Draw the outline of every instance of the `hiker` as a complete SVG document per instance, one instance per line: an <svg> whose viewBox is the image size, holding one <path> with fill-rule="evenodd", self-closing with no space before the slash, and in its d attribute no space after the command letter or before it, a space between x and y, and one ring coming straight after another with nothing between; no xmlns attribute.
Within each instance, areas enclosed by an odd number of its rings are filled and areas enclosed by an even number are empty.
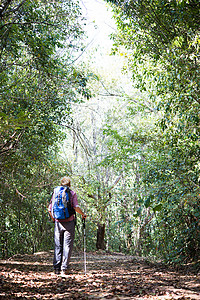
<svg viewBox="0 0 200 300"><path fill-rule="evenodd" d="M61 272L61 277L69 273L69 264L70 258L72 251L75 234L75 214L76 212L82 215L82 219L86 218L86 214L82 211L78 204L77 196L75 192L69 189L71 185L71 181L69 177L63 177L60 182L61 185L55 188L48 208L49 213L52 219L55 224L54 231L54 256L53 265L55 274L60 274ZM59 215L59 206L56 207L56 203L57 199L61 202L68 208L69 214L65 213L64 217ZM68 197L68 204L65 203ZM68 206L71 204L71 207Z"/></svg>

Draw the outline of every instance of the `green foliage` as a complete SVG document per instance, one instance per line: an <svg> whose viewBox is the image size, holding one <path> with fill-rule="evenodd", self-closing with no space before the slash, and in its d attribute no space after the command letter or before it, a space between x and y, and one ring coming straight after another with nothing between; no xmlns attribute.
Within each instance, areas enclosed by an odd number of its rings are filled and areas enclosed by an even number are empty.
<svg viewBox="0 0 200 300"><path fill-rule="evenodd" d="M136 128L131 125L135 121L129 122L132 130L132 140L128 131L122 133L117 129L114 134L113 125L106 131L118 151L124 154L115 158L125 161L127 172L131 169L138 173L137 186L134 191L137 196L138 205L133 216L137 217L140 223L139 249L145 254L151 250L152 254L163 256L168 261L176 261L197 259L199 250L199 225L197 217L199 204L199 109L199 18L200 7L199 1L150 1L107 1L112 3L119 31L113 37L114 43L113 54L118 51L128 59L134 86L147 96L152 109L151 116L155 115L150 131L143 126L143 138L141 139L141 127ZM147 115L141 115L141 109L131 108L130 113L136 122L135 115L138 110L141 117L145 120ZM133 154L132 159L138 167L134 170L130 162L131 146Z"/></svg>
<svg viewBox="0 0 200 300"><path fill-rule="evenodd" d="M71 123L71 103L78 102L90 97L90 92L87 87L87 75L79 68L75 68L73 63L83 50L81 39L83 35L81 12L77 2L73 1L18 1L2 1L0 13L0 35L1 39L0 52L0 102L1 106L0 119L0 171L1 175L0 192L1 205L5 208L1 212L1 237L2 251L1 256L9 256L17 252L28 252L45 248L53 243L47 238L53 227L48 222L47 203L50 199L50 194L55 183L68 169L60 163L60 159L55 158L66 135L61 126Z"/></svg>
<svg viewBox="0 0 200 300"><path fill-rule="evenodd" d="M143 90L149 90L153 88L157 92L153 94L161 99L159 106L164 106L166 112L170 115L182 110L182 105L189 108L192 105L199 104L199 17L200 8L199 1L156 1L147 1L128 2L120 1L109 1L116 4L114 9L118 26L118 33L113 37L115 41L116 49L121 45L125 46L128 51L126 55L130 58L130 66L133 72L133 78L138 80L138 87ZM149 59L151 59L150 68L146 67L149 63Z"/></svg>
<svg viewBox="0 0 200 300"><path fill-rule="evenodd" d="M52 235L53 225L48 220L46 210L52 189L63 174L71 175L82 209L88 212L87 231L87 250L95 250L96 230L106 227L106 231L101 242L103 247L105 238L107 250L164 258L168 262L178 262L198 260L200 247L199 212L200 199L199 172L200 167L199 122L199 1L158 0L132 1L112 1L119 32L112 36L114 40L113 54L119 53L126 58L128 63L123 69L132 73L133 90L131 95L121 94L120 99L113 101L110 109L108 99L99 101L96 108L92 99L89 109L81 105L83 98L89 99L92 94L88 87L88 81L94 88L94 93L102 92L101 76L74 67L73 63L83 49L79 39L83 33L81 27L81 16L77 3L72 1L34 1L25 1L20 4L14 0L9 2L5 1L2 6L0 31L2 42L1 46L0 93L1 97L0 130L1 209L1 256L6 257L18 252L32 252L52 247ZM76 250L81 249L80 240L76 240ZM60 129L70 128L70 134ZM71 104L77 102L74 111ZM112 91L116 88L109 82ZM65 156L61 160L60 154Z"/></svg>
<svg viewBox="0 0 200 300"><path fill-rule="evenodd" d="M124 198L124 205L119 202L118 207L118 217L121 231L127 240L125 247L133 253L137 252L144 255L152 255L156 257L162 257L167 261L179 262L183 260L198 260L199 242L199 225L198 221L199 209L199 197L198 172L195 171L198 164L199 152L193 152L191 157L190 147L191 141L189 145L182 145L187 134L179 135L179 144L175 143L171 143L172 135L168 136L169 130L164 131L155 124L158 124L156 114L151 119L151 127L143 114L143 126L141 131L141 126L136 116L132 115L132 119L128 118L127 109L123 113L120 109L120 115L128 122L127 127L121 127L117 130L111 129L116 126L113 121L116 117L107 120L106 130L104 132L107 136L109 151L109 161L106 157L104 162L106 165L115 163L115 169L123 162L125 165L125 170L124 174L125 182L113 191L117 199ZM130 141L130 130L131 136L138 137L133 139L133 145ZM115 231L114 235L120 236ZM137 126L131 126L137 122ZM127 243L129 238L132 242Z"/></svg>

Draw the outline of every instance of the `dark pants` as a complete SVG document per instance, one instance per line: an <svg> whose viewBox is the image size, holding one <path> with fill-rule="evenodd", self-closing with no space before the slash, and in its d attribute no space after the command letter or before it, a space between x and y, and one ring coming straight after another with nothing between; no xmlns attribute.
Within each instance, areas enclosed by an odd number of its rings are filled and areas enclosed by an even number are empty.
<svg viewBox="0 0 200 300"><path fill-rule="evenodd" d="M55 222L54 235L54 241L55 245L54 254L54 259L53 263L54 269L59 270L65 270L69 267L69 263L72 251L75 234L75 224L74 220L69 222L65 222L59 223L61 222Z"/></svg>

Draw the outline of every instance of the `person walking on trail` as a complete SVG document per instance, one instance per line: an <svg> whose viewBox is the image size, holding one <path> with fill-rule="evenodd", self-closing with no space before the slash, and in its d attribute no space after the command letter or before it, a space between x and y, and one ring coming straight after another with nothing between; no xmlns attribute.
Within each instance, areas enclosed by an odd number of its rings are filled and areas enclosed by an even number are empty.
<svg viewBox="0 0 200 300"><path fill-rule="evenodd" d="M69 273L69 264L72 251L75 234L75 214L76 212L82 215L82 219L86 219L86 214L82 211L78 204L77 196L75 192L70 189L71 181L69 177L63 177L60 182L60 186L55 188L48 208L49 213L52 219L55 224L54 231L54 256L53 265L55 274L61 274L62 277ZM62 211L60 214L60 206L63 205Z"/></svg>

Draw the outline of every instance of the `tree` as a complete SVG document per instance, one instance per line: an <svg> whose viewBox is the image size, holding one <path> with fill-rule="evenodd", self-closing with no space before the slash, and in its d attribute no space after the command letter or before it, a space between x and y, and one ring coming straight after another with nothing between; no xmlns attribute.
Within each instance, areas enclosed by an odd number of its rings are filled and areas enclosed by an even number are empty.
<svg viewBox="0 0 200 300"><path fill-rule="evenodd" d="M175 99L172 103L179 107L181 103L185 105L189 105L199 103L199 91L198 87L199 73L199 53L198 49L199 23L199 18L200 6L199 1L162 1L156 0L152 1L147 0L143 1L128 1L108 1L115 4L114 9L118 26L118 32L114 37L116 46L123 45L128 49L134 50L130 55L137 69L137 64L147 64L150 57L156 63L155 67L146 75L156 74L155 81L153 81L161 95L163 95L167 80L167 85L170 91L174 93ZM144 82L147 78L136 74ZM169 102L164 104L170 106ZM181 97L177 96L181 93Z"/></svg>
<svg viewBox="0 0 200 300"><path fill-rule="evenodd" d="M88 215L93 222L90 222L91 231L90 238L96 246L97 249L106 249L110 238L108 234L108 227L105 226L109 223L109 211L114 200L114 195L113 190L122 176L122 164L120 170L114 171L113 165L102 165L102 162L107 155L107 143L103 131L103 127L106 117L106 112L110 110L113 105L118 105L116 102L116 94L119 94L120 87L116 87L116 82L112 79L104 77L107 73L99 75L95 70L89 77L89 86L92 94L94 95L89 102L80 104L74 104L73 123L68 127L71 132L68 138L68 142L66 146L67 159L70 163L72 171L73 180L75 184L82 205L87 205ZM95 229L95 238L94 232Z"/></svg>
<svg viewBox="0 0 200 300"><path fill-rule="evenodd" d="M151 241L159 240L159 246L160 252L164 251L166 259L196 258L199 247L199 235L197 218L199 214L195 207L199 206L199 191L198 172L199 150L198 140L199 134L199 90L198 86L199 76L199 53L198 49L199 31L199 12L200 8L199 1L146 1L112 1L118 27L118 32L113 36L115 43L114 54L118 49L129 58L129 67L133 74L133 84L142 91L148 93L150 102L154 103L159 116L154 142L149 145L146 159L149 163L139 163L139 170L142 181L146 187L146 199L143 205L147 208L153 206L160 211L154 223L155 218L147 225L150 236ZM164 234L158 239L158 235L152 235L156 227ZM170 220L173 220L175 230L169 234L166 233L172 226ZM189 222L185 215L192 215ZM165 226L163 227L162 217L165 219ZM171 246L175 246L175 251L171 251ZM121 50L121 46L125 46L125 50ZM168 220L162 216L168 215ZM150 149L154 149L152 155ZM193 233L191 239L191 230ZM154 236L155 240L151 239Z"/></svg>
<svg viewBox="0 0 200 300"><path fill-rule="evenodd" d="M73 117L77 125L72 129L76 134L74 141L73 141L75 160L72 164L73 168L72 174L75 178L77 177L76 172L83 174L78 176L79 179L76 179L76 183L80 198L84 199L89 207L91 219L95 222L97 228L96 241L96 248L105 250L106 246L105 237L106 233L106 229L105 225L107 216L107 209L112 200L112 192L113 184L115 185L116 175L112 171L112 166L106 167L100 165L106 153L106 144L104 140L101 124L103 119L103 114L102 107L97 104L96 109L89 110L84 104L75 109L75 113Z"/></svg>
<svg viewBox="0 0 200 300"><path fill-rule="evenodd" d="M0 55L1 66L0 73L1 110L0 117L0 140L1 203L4 208L1 212L1 217L3 221L1 225L2 233L1 239L3 255L10 255L18 251L30 251L35 250L42 245L38 240L33 227L43 232L50 228L43 229L47 220L44 211L51 187L54 183L56 176L50 175L50 170L56 174L60 174L60 163L56 162L57 168L49 165L54 164L52 157L56 154L65 136L62 131L61 124L71 122L70 117L71 103L81 101L85 97L90 97L89 92L86 87L87 77L81 69L74 66L73 62L82 52L82 44L79 40L83 34L81 14L78 5L75 1L11 1L2 1L0 13L0 34L1 38ZM21 238L25 239L24 248L20 245Z"/></svg>

